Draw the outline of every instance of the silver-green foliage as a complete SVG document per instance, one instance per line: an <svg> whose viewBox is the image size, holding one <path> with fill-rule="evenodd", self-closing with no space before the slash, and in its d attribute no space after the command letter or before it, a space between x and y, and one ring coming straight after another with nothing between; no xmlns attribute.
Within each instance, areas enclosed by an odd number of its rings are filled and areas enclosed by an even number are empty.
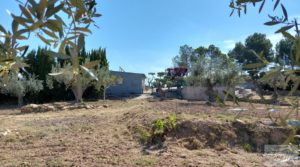
<svg viewBox="0 0 300 167"><path fill-rule="evenodd" d="M96 82L94 82L94 86L97 90L101 90L103 87L103 97L105 100L106 89L113 85L120 84L124 81L123 80L122 78L111 74L109 70L106 68L101 68L95 72L99 80Z"/></svg>
<svg viewBox="0 0 300 167"><path fill-rule="evenodd" d="M80 67L78 54L84 45L84 39L87 34L92 32L89 28L91 24L95 24L94 18L101 16L96 10L96 0L39 0L38 2L34 0L27 0L23 3L22 1L18 1L21 12L22 13L18 16L12 13L13 21L11 25L13 31L10 31L1 25L0 26L0 30L3 34L5 41L0 43L4 48L2 49L6 51L4 55L0 55L0 77L5 81L9 80L8 75L12 71L11 66L15 63L18 58L17 54L22 55L27 51L28 46L20 46L18 40L27 40L29 36L33 33L42 41L46 44L54 48L58 48L58 53L49 51L47 54L56 57L70 60L72 69L63 69L59 73L66 72L68 77L72 76L72 86L76 87L76 92L74 92L77 102L82 101L82 79L80 73L84 71L91 73L88 68L81 66ZM70 46L70 56L67 55L64 50L66 46ZM66 16L64 20L60 16ZM69 75L69 71L72 71L72 75Z"/></svg>
<svg viewBox="0 0 300 167"><path fill-rule="evenodd" d="M74 71L74 69L71 63L67 63L62 67L59 63L55 66L53 66L51 72L48 77L47 80L47 86L52 89L53 87L53 80L57 81L58 83L63 84L67 87L65 88L70 88L74 94L76 98L76 100L81 101L82 96L85 90L90 86L91 86L99 81L98 77L96 75L96 71L93 67L95 66L100 62L96 61L90 62L87 58L86 62L87 61L84 65L79 65L79 67L78 71ZM80 86L79 88L77 87Z"/></svg>
<svg viewBox="0 0 300 167"><path fill-rule="evenodd" d="M207 86L207 80L209 79L211 83L216 83L216 84L225 86L226 85L234 85L239 81L238 76L239 76L240 68L235 64L227 57L224 55L220 55L222 56L211 57L203 56L198 58L196 62L192 64L192 70L190 74L187 78L187 83L192 86Z"/></svg>
<svg viewBox="0 0 300 167"><path fill-rule="evenodd" d="M41 80L36 79L36 77L34 76L30 76L28 77L24 76L20 73L10 72L12 73L9 74L8 81L4 81L4 80L0 78L0 92L4 94L8 94L15 97L18 97L18 101L19 105L22 105L23 99L23 98L26 94L27 93L36 93L42 90L43 89L43 85Z"/></svg>

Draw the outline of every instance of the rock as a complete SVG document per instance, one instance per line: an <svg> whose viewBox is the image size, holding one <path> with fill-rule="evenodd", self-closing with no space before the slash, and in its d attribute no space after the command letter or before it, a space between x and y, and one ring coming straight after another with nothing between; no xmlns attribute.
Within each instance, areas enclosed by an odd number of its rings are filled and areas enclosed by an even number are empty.
<svg viewBox="0 0 300 167"><path fill-rule="evenodd" d="M53 111L55 111L57 109L53 106L48 106L48 110Z"/></svg>
<svg viewBox="0 0 300 167"><path fill-rule="evenodd" d="M27 105L21 108L21 113L31 113L35 112L33 113L44 112L54 111L57 109L52 105L48 105L50 104L44 105L31 104Z"/></svg>
<svg viewBox="0 0 300 167"><path fill-rule="evenodd" d="M103 106L104 108L108 108L108 105L104 104Z"/></svg>
<svg viewBox="0 0 300 167"><path fill-rule="evenodd" d="M185 159L187 158L187 155L183 154L180 154L179 157Z"/></svg>
<svg viewBox="0 0 300 167"><path fill-rule="evenodd" d="M30 113L35 112L39 109L39 105L35 104L28 104L30 105L23 106L21 109L21 113Z"/></svg>

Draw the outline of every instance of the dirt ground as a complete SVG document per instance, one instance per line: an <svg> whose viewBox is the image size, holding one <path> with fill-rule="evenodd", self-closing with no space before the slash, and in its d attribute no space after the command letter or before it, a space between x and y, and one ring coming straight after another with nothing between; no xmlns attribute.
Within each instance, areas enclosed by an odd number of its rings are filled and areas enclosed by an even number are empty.
<svg viewBox="0 0 300 167"><path fill-rule="evenodd" d="M243 147L225 147L221 149L214 147L202 147L198 149L189 149L183 146L186 141L168 136L162 147L155 149L148 147L141 143L137 136L132 130L137 125L145 126L150 122L158 118L164 118L172 114L176 114L177 118L183 121L190 120L196 120L225 123L223 122L229 122L238 117L241 121L250 122L261 121L267 123L270 106L255 104L242 103L239 107L231 105L221 107L216 105L210 106L202 102L190 102L182 100L167 100L161 101L158 99L142 99L122 100L114 100L91 102L86 102L95 107L92 109L80 109L68 111L40 113L21 114L19 109L15 108L3 107L0 110L0 166L50 166L54 167L63 166L158 166L196 166L203 167L207 166L218 167L227 167L235 166L239 167L250 166L264 166L264 159L263 154L256 152L247 152ZM288 107L283 106L276 108L281 111L273 114L275 118L277 114L284 114L288 112Z"/></svg>

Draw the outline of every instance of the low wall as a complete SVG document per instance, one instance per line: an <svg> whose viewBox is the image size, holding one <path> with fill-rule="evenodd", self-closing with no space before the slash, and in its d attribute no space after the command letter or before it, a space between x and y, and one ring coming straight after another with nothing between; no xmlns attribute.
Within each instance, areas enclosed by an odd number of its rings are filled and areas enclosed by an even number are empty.
<svg viewBox="0 0 300 167"><path fill-rule="evenodd" d="M205 101L208 100L208 97L206 93L205 92L207 88L205 87L184 87L181 92L183 99L190 100L201 100ZM225 94L222 92L225 90L227 91L225 87L215 87L214 90L218 92L218 95L222 98L224 98ZM232 90L228 90L230 91L229 92L233 94L235 92Z"/></svg>

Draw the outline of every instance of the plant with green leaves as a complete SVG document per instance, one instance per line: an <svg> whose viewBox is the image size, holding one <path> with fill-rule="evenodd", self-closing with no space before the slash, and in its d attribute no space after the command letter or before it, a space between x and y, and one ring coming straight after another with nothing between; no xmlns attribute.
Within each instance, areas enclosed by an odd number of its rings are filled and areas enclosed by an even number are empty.
<svg viewBox="0 0 300 167"><path fill-rule="evenodd" d="M153 93L154 85L155 77L155 73L153 72L149 72L148 75L147 79L148 85L151 89L152 94Z"/></svg>
<svg viewBox="0 0 300 167"><path fill-rule="evenodd" d="M96 65L97 62L94 61L92 62L87 61L84 65L80 65L81 69L77 75L77 78L74 78L73 68L71 63L65 63L62 68L60 64L56 64L56 66L53 66L52 69L51 74L50 72L47 81L48 86L51 90L53 87L53 80L57 81L58 83L63 84L65 85L68 90L69 87L72 91L75 97L77 102L81 102L82 100L82 96L84 92L86 89L94 84L94 81L98 81L98 79L96 75L96 72L92 67Z"/></svg>
<svg viewBox="0 0 300 167"><path fill-rule="evenodd" d="M1 77L0 80L0 92L4 94L8 94L18 98L18 105L21 106L23 105L23 98L26 94L27 93L36 93L42 90L43 89L43 85L41 80L36 79L36 77L32 75L29 75L27 78L26 76L21 74L21 73L10 72L7 81L4 81Z"/></svg>
<svg viewBox="0 0 300 167"><path fill-rule="evenodd" d="M5 54L1 56L0 64L1 62L0 71L1 77L6 78L11 70L12 70L10 66L16 62L18 52L23 54L28 48L28 46L20 46L17 40L27 40L33 32L41 40L46 44L53 47L54 49L58 49L58 52L47 51L46 53L52 56L62 59L70 61L71 68L67 68L55 74L52 73L53 76L62 75L66 72L72 72L72 84L76 90L75 96L77 102L82 101L81 93L82 95L80 73L85 72L90 75L92 72L88 68L79 64L78 52L84 47L84 39L87 33L91 33L90 25L95 23L94 18L101 16L96 10L96 0L41 0L37 2L34 0L28 0L24 3L18 0L21 13L20 17L13 14L10 14L13 18L12 27L12 32L8 31L2 26L0 26L0 30L4 35L5 40L4 44ZM66 45L70 46L70 56L66 55L65 48ZM66 19L61 18L62 14Z"/></svg>
<svg viewBox="0 0 300 167"><path fill-rule="evenodd" d="M143 143L150 144L162 144L162 143L165 139L166 134L171 131L175 129L177 126L177 116L175 115L171 115L167 117L162 119L160 118L155 120L151 125L151 129L143 131L141 135L141 140Z"/></svg>
<svg viewBox="0 0 300 167"><path fill-rule="evenodd" d="M94 87L98 90L101 90L103 87L103 100L106 100L106 92L107 88L111 87L112 86L117 84L121 84L123 82L123 78L113 75L110 72L107 68L99 68L101 69L97 70L96 74L99 79L98 81L94 83Z"/></svg>
<svg viewBox="0 0 300 167"><path fill-rule="evenodd" d="M281 6L282 16L275 16L269 15L270 21L265 22L264 24L268 26L281 25L283 26L274 33L279 33L289 40L292 41L294 50L293 52L290 52L288 56L293 58L292 62L293 66L300 66L300 33L298 20L296 18L290 19L288 15L288 13L285 7L281 2L281 0L272 0L274 3L273 9L274 11L278 8L279 4ZM267 0L232 0L230 4L230 9L231 7L232 11L231 15L233 15L236 11L240 17L242 12L247 13L247 9L250 4L253 4L253 6L259 4L259 13L261 13L262 12ZM300 84L300 76L294 75L297 74L298 70L292 69L294 70L290 70L287 74L287 79L290 79L287 82L294 80L294 85L291 94L295 91L296 91ZM259 66L265 65L265 63L263 62L259 64L256 64L256 68ZM295 35L291 34L290 30L294 29ZM297 78L290 77L292 76L293 76Z"/></svg>
<svg viewBox="0 0 300 167"><path fill-rule="evenodd" d="M199 47L202 48L200 53L195 53L196 57L195 61L192 65L192 68L190 74L187 78L188 85L193 86L204 86L207 88L206 92L209 98L209 102L214 102L216 95L214 88L217 84L220 85L227 86L228 89L234 86L240 81L239 76L239 67L235 64L234 64L232 60L225 55L220 52L221 51L216 51L215 47L210 46L210 48L206 48L203 50L204 47ZM196 49L197 52L201 50Z"/></svg>
<svg viewBox="0 0 300 167"><path fill-rule="evenodd" d="M239 64L244 66L250 64L260 64L261 62L259 58L254 54L257 53L262 53L265 58L270 62L274 61L273 60L273 56L272 45L271 41L267 38L265 34L258 33L254 33L246 38L245 42L245 46L244 44L240 42L236 43L235 48L234 46L233 50L229 51L228 56L234 59ZM245 69L251 77L251 78L255 79L259 78L259 74L261 69L262 69L264 64L254 69Z"/></svg>
<svg viewBox="0 0 300 167"><path fill-rule="evenodd" d="M287 11L285 7L281 2L281 0L272 0L274 3L273 10L275 11L280 4L282 12L282 16L273 16L269 15L270 21L263 23L268 26L281 25L283 26L275 32L283 35L286 39L292 43L291 46L283 47L285 48L290 47L289 52L287 55L291 60L290 64L293 66L300 66L300 37L299 24L297 18L290 19ZM298 88L300 84L300 78L298 69L293 68L285 71L282 77L282 71L278 69L270 72L261 79L262 80L269 81L273 82L274 87L281 86L284 81L287 86L287 83L292 82L293 86L289 94L289 95L293 95ZM287 97L283 99L293 108L286 116L280 116L278 117L280 125L286 126L288 124L295 127L294 133L289 136L287 142L289 142L293 139L299 137L296 134L300 126L299 120L289 120L291 113L295 111L298 117L299 100L299 96L289 98ZM240 16L242 12L247 13L247 8L250 3L254 5L259 4L259 13L261 13L267 0L232 0L230 4L230 8L232 8L231 16L236 10L239 16ZM269 63L263 55L263 52L256 55L260 57L261 63L259 64L253 64L247 65L251 68L256 68L259 66L264 66ZM291 34L290 30L294 29L295 35ZM269 118L274 121L272 117Z"/></svg>

